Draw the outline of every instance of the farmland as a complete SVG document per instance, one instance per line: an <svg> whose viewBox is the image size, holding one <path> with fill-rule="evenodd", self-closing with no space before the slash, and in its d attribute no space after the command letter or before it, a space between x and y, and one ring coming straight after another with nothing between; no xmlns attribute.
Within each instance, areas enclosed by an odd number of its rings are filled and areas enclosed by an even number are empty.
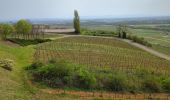
<svg viewBox="0 0 170 100"><path fill-rule="evenodd" d="M69 37L61 38L54 41L38 45L36 48L36 51L34 55L35 61L40 62L47 63L51 60L64 60L72 63L73 69L77 69L72 71L72 72L77 73L77 71L80 67L82 68L89 73L91 73L89 77L94 77L97 82L101 82L102 85L97 85L93 87L93 89L90 87L93 90L110 90L109 87L110 81L109 81L112 76L116 77L118 77L114 75L118 75L121 80L123 77L123 85L118 84L114 87L112 84L112 88L110 87L112 91L126 91L131 92L129 91L137 92L141 91L146 92L150 91L151 92L158 92L162 91L163 87L161 90L157 86L153 88L147 87L143 87L145 83L145 77L147 81L148 80L156 82L157 79L161 79L161 77L165 77L163 78L169 77L170 63L169 61L159 58L148 53L135 47L130 45L115 38L90 37L86 36L71 36ZM73 83L69 81L65 87L71 87ZM50 83L47 83L51 86L53 86L52 82L49 78ZM45 82L44 80L45 84L48 79L46 79L44 75L43 77L46 81ZM38 70L42 71L43 67L42 68L36 70ZM52 70L50 66L47 68ZM38 76L40 80L42 76ZM129 83L130 86L127 85L126 82ZM57 63L58 65L62 65L58 62ZM157 84L162 84L163 86L162 82ZM61 84L64 85L64 83L59 83ZM149 78L151 78L152 76L153 80ZM103 77L107 77L106 79ZM154 83L152 84L156 84L158 83ZM142 88L146 88L146 90L144 89ZM44 65L47 66L49 65ZM39 73L40 74L43 72ZM49 76L47 73L46 74ZM146 83L149 84L151 83ZM123 87L125 86L126 88Z"/></svg>
<svg viewBox="0 0 170 100"><path fill-rule="evenodd" d="M170 51L169 53L170 47L170 38L169 31L170 33L169 28L169 24L141 24L135 23L137 24L132 25L134 24L125 24L129 27L128 30L130 34L131 35L135 35L139 37L142 37L147 41L152 44L152 47L153 49L166 54L169 55L170 55ZM112 31L116 32L116 25L108 24L105 25L105 23L97 24L94 23L94 25L85 25L82 27L90 30L103 30Z"/></svg>
<svg viewBox="0 0 170 100"><path fill-rule="evenodd" d="M46 61L50 59L57 58L58 58L70 60L73 62L80 64L84 64L90 66L90 65L94 66L103 67L101 66L110 67L127 67L132 68L137 66L142 67L148 66L148 62L150 67L158 67L162 66L162 70L164 67L166 68L170 66L170 64L168 61L155 57L150 54L132 46L128 44L122 42L114 38L107 39L109 38L87 37L69 37L67 38L61 39L41 45L37 46L37 51L35 55L35 57L39 58L43 58L39 60Z"/></svg>

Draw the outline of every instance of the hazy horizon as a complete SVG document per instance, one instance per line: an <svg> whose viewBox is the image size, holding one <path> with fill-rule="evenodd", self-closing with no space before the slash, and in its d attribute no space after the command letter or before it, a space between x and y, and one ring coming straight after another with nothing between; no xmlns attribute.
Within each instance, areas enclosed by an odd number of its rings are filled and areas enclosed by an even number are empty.
<svg viewBox="0 0 170 100"><path fill-rule="evenodd" d="M28 0L1 0L0 6L0 10L1 14L0 17L0 21L6 21L22 19L31 19L56 18L69 19L73 18L73 14L74 10L75 9L79 11L80 17L85 18L124 18L145 17L149 17L166 16L170 16L170 1L168 0L144 0L140 1L134 0L106 0L68 0Z"/></svg>

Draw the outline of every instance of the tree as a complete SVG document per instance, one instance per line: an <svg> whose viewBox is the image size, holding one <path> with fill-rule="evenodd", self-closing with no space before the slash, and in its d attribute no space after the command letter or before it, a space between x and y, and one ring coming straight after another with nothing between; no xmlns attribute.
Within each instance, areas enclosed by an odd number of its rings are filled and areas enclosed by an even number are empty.
<svg viewBox="0 0 170 100"><path fill-rule="evenodd" d="M121 35L122 29L120 24L118 27L117 25L117 33L119 38L121 38Z"/></svg>
<svg viewBox="0 0 170 100"><path fill-rule="evenodd" d="M16 30L16 33L19 34L17 35L22 34L25 39L27 35L28 37L32 29L32 25L26 20L19 20L15 26Z"/></svg>
<svg viewBox="0 0 170 100"><path fill-rule="evenodd" d="M127 34L124 30L123 33L122 38L125 39L127 38Z"/></svg>
<svg viewBox="0 0 170 100"><path fill-rule="evenodd" d="M119 25L117 28L118 37L121 38L126 39L127 37L127 26L125 25Z"/></svg>
<svg viewBox="0 0 170 100"><path fill-rule="evenodd" d="M77 10L75 10L74 13L74 23L75 33L79 34L80 32L80 20L79 15Z"/></svg>
<svg viewBox="0 0 170 100"><path fill-rule="evenodd" d="M8 24L1 24L1 35L3 39L6 39L8 35L9 35L14 32L14 27L12 25Z"/></svg>

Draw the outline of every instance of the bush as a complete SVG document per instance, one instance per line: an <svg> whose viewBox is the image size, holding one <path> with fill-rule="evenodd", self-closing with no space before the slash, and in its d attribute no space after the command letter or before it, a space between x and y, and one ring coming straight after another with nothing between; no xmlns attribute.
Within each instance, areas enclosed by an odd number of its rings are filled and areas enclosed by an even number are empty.
<svg viewBox="0 0 170 100"><path fill-rule="evenodd" d="M167 78L163 80L162 83L163 87L166 92L170 93L170 78Z"/></svg>
<svg viewBox="0 0 170 100"><path fill-rule="evenodd" d="M142 36L142 38L140 38L136 36L133 36L129 35L128 34L127 39L132 40L132 41L146 46L151 47L153 46L148 42L146 41L145 40Z"/></svg>
<svg viewBox="0 0 170 100"><path fill-rule="evenodd" d="M75 82L74 82L76 86L77 87L85 89L89 89L94 88L94 87L96 84L96 79L93 74L91 74L88 70L80 68L76 73L75 78Z"/></svg>
<svg viewBox="0 0 170 100"><path fill-rule="evenodd" d="M33 70L43 66L43 63L39 62L35 62L30 65L31 66L26 67L26 70Z"/></svg>
<svg viewBox="0 0 170 100"><path fill-rule="evenodd" d="M12 71L13 63L13 61L8 59L4 59L6 60L0 60L0 67L1 67L7 70Z"/></svg>
<svg viewBox="0 0 170 100"><path fill-rule="evenodd" d="M81 29L81 34L84 35L98 36L115 36L116 34L114 32L110 31L96 30L95 30Z"/></svg>
<svg viewBox="0 0 170 100"><path fill-rule="evenodd" d="M127 78L124 74L123 76L123 73L120 74L119 72L118 74L114 74L112 78L111 79L110 87L112 91L125 91L126 90L128 85L127 82Z"/></svg>
<svg viewBox="0 0 170 100"><path fill-rule="evenodd" d="M38 68L33 74L34 79L39 81L43 81L46 84L52 87L62 87L69 84L69 80L72 75L73 71L73 67L68 63L64 61L58 61L55 63L49 63L45 65L41 66L43 67L38 67Z"/></svg>
<svg viewBox="0 0 170 100"><path fill-rule="evenodd" d="M144 82L142 83L144 91L149 92L161 92L162 88L161 84L158 79L155 78L157 77L149 76L145 79L144 78Z"/></svg>
<svg viewBox="0 0 170 100"><path fill-rule="evenodd" d="M92 71L84 66L76 65L69 62L67 62L63 60L59 60L57 61L53 59L54 60L51 60L47 63L43 64L39 62L35 63L34 63L28 67L27 68L27 69L32 76L34 81L40 82L48 86L53 87L57 87L62 88L66 87L84 89L94 89L109 90L117 92L129 92L133 93L138 92L161 92L163 91L170 92L170 78L162 73L158 72L158 74L154 69L150 68L136 67L138 68L134 70L134 73L130 72L126 70L124 71L117 69L111 70L113 69L97 69L97 68Z"/></svg>

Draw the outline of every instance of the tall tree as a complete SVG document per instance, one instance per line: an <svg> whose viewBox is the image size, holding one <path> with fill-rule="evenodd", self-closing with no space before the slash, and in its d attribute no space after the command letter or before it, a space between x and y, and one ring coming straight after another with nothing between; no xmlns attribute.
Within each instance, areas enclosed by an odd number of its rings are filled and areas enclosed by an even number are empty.
<svg viewBox="0 0 170 100"><path fill-rule="evenodd" d="M77 10L75 10L74 13L74 23L75 33L79 34L80 32L80 18Z"/></svg>
<svg viewBox="0 0 170 100"><path fill-rule="evenodd" d="M122 32L122 28L121 25L118 25L117 28L117 33L119 38L121 38L122 34L121 36Z"/></svg>
<svg viewBox="0 0 170 100"><path fill-rule="evenodd" d="M14 27L10 24L1 24L1 35L3 39L6 39L8 35L9 35L14 32Z"/></svg>
<svg viewBox="0 0 170 100"><path fill-rule="evenodd" d="M24 38L25 40L27 35L28 37L29 35L30 34L32 29L32 25L26 20L19 20L15 26L16 30L17 35L18 34L22 34Z"/></svg>

